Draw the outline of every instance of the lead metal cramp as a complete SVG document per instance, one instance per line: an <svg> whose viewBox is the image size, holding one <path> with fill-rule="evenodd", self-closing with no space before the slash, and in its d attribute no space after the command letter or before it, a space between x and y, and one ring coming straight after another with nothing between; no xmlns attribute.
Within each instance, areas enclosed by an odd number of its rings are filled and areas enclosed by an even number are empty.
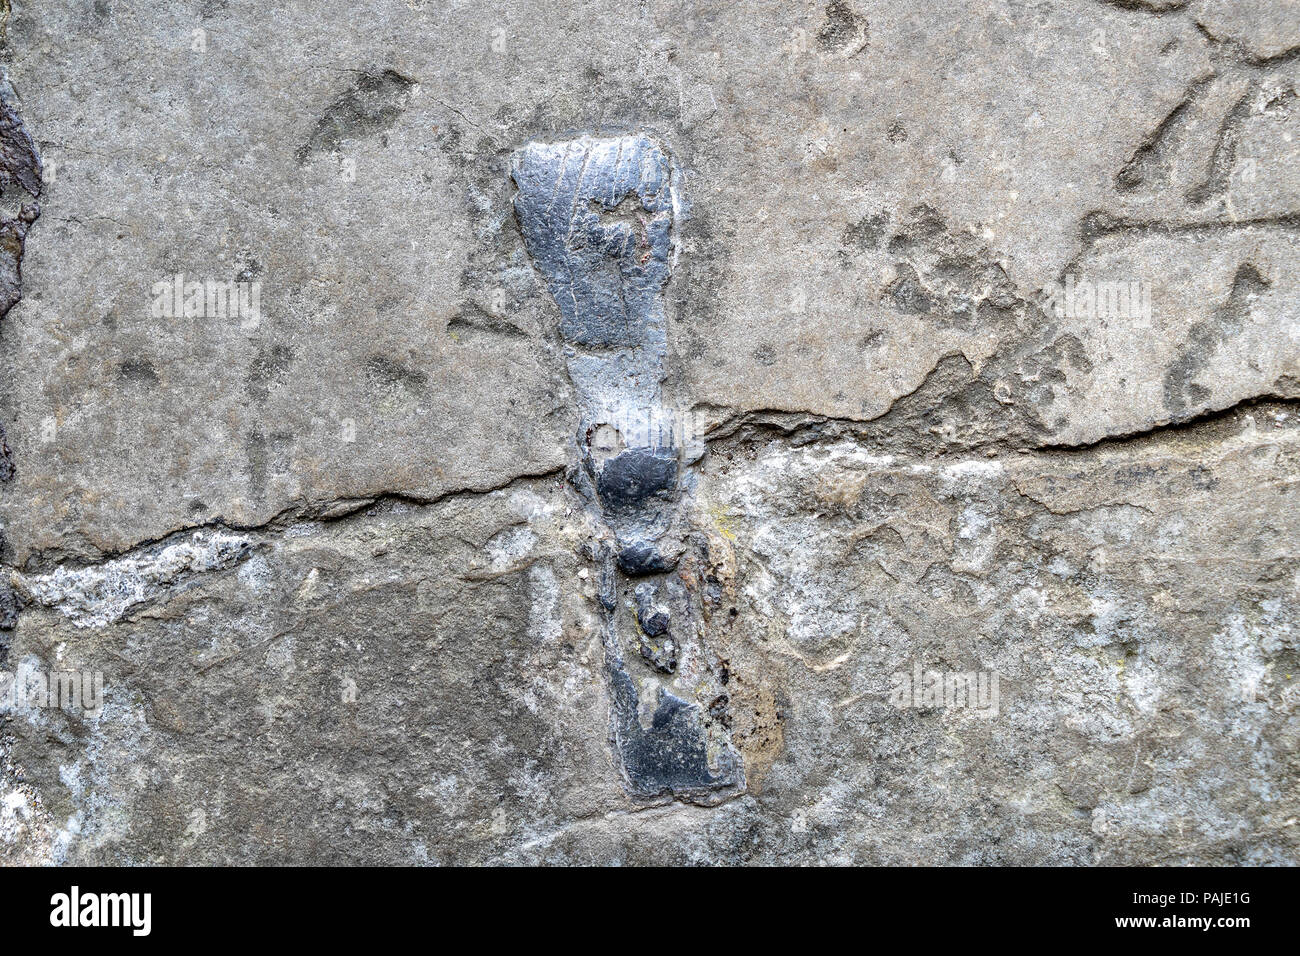
<svg viewBox="0 0 1300 956"><path fill-rule="evenodd" d="M578 395L580 419L570 477L609 535L598 549L604 640L612 701L611 736L629 792L640 799L673 796L713 802L743 787L743 766L723 726L695 694L660 679L676 669L682 635L698 632L696 602L674 570L683 552L681 501L689 491L689 459L663 395L667 343L664 292L676 258L676 227L680 212L680 176L667 152L645 133L604 139L585 137L560 143L530 143L514 155L511 172L518 189L514 206L527 249L557 303L569 373ZM624 655L635 634L639 656Z"/></svg>

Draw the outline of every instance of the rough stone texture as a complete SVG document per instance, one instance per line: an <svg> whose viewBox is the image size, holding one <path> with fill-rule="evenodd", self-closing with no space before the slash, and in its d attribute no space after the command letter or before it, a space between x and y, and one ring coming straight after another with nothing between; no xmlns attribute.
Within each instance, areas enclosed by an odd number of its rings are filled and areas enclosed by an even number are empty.
<svg viewBox="0 0 1300 956"><path fill-rule="evenodd" d="M1180 0L902 3L650 0L628 4L395 0L357 9L323 3L14 1L0 50L0 426L0 667L103 672L105 707L95 715L0 706L0 862L71 863L1297 863L1300 396L1300 38L1293 4ZM633 144L667 178L634 178L597 159L609 197L573 184L574 212L558 221L532 185L574 144ZM158 315L155 285L174 278L259 284L256 316ZM914 669L998 675L997 707L898 706L894 682ZM663 414L670 441L630 441L626 425Z"/></svg>

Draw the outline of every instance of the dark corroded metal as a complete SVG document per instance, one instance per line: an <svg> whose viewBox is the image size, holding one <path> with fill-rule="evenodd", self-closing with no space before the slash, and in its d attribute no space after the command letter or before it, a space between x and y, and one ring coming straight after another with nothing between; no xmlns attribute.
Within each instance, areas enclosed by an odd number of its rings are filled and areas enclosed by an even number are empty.
<svg viewBox="0 0 1300 956"><path fill-rule="evenodd" d="M569 372L578 393L580 421L571 478L609 534L599 549L604 638L612 701L611 736L630 793L641 799L670 795L704 800L743 785L740 759L728 743L709 736L702 707L649 678L640 687L633 675L642 667L647 675L672 674L678 664L673 624L666 605L654 601L659 591L680 590L680 583L653 579L673 569L683 548L675 531L684 468L681 441L661 395L667 346L664 289L673 267L678 175L667 153L646 134L528 145L515 155L511 172L518 189L514 207L527 248L556 302ZM619 599L628 578L639 578L637 607L624 607ZM680 599L680 616L689 615L687 600ZM623 647L639 649L630 662ZM641 701L647 693L655 694L650 707Z"/></svg>

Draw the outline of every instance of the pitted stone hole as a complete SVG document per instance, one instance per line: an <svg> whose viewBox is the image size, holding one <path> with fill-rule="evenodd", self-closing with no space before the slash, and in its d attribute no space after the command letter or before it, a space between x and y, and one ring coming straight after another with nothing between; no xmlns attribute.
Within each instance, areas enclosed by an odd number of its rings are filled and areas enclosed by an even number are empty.
<svg viewBox="0 0 1300 956"><path fill-rule="evenodd" d="M626 447L621 434L618 429L608 423L602 423L597 425L589 431L588 445L593 461L599 465L621 453Z"/></svg>
<svg viewBox="0 0 1300 956"><path fill-rule="evenodd" d="M643 200L636 192L628 192L616 205L610 206L603 201L595 198L588 200L588 208L599 217L603 225L612 226L624 223L630 227L639 227L643 231L649 219L653 218L654 213L645 207Z"/></svg>
<svg viewBox="0 0 1300 956"><path fill-rule="evenodd" d="M630 192L612 207L598 199L588 199L588 209L598 217L599 225L606 233L624 239L624 254L628 251L628 244L634 246L639 263L644 264L651 257L650 223L658 218L665 217L666 213L655 213L645 207L643 199L636 192Z"/></svg>

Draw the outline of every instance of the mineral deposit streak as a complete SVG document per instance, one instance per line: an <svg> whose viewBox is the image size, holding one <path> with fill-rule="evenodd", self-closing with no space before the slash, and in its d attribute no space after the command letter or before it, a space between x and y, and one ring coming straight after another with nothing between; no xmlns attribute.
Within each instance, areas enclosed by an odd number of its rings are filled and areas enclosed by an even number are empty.
<svg viewBox="0 0 1300 956"><path fill-rule="evenodd" d="M672 271L680 176L668 153L646 134L529 144L514 155L511 172L518 190L513 204L528 251L557 303L568 369L579 399L579 419L569 480L595 515L602 533L594 548L611 703L611 739L629 794L639 799L674 797L712 803L743 787L743 767L720 722L710 719L709 701L696 699L696 689L679 687L678 656L685 642L699 637L699 597L676 571L685 549L681 503L690 486L690 461L663 394L667 345L664 291Z"/></svg>

